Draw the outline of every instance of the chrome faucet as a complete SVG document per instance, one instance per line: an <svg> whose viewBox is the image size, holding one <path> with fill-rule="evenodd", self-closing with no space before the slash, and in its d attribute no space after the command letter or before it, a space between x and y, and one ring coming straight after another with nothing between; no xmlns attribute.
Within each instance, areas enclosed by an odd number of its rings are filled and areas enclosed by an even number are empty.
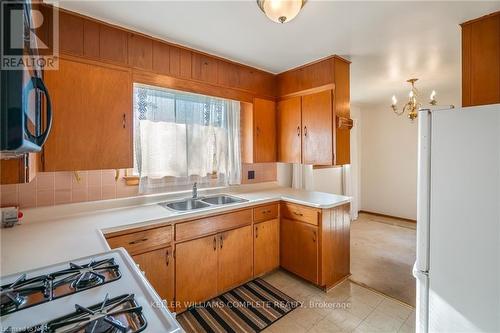
<svg viewBox="0 0 500 333"><path fill-rule="evenodd" d="M193 199L197 199L198 198L197 187L197 183L196 181L193 185L192 190L192 197Z"/></svg>

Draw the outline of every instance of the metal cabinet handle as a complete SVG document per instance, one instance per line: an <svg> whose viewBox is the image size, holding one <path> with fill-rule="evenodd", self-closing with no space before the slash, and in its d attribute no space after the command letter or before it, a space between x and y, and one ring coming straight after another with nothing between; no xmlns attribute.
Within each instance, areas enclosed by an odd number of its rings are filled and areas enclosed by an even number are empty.
<svg viewBox="0 0 500 333"><path fill-rule="evenodd" d="M170 256L169 250L167 248L166 253L166 265L169 266Z"/></svg>
<svg viewBox="0 0 500 333"><path fill-rule="evenodd" d="M122 120L122 125L125 130L126 126L126 115L124 112Z"/></svg>
<svg viewBox="0 0 500 333"><path fill-rule="evenodd" d="M258 226L256 226L255 229L255 238L258 238Z"/></svg>
<svg viewBox="0 0 500 333"><path fill-rule="evenodd" d="M215 252L217 249L217 240L215 235L213 241L213 246Z"/></svg>
<svg viewBox="0 0 500 333"><path fill-rule="evenodd" d="M294 215L301 216L303 216L303 213L298 212L294 211L294 213L293 211Z"/></svg>
<svg viewBox="0 0 500 333"><path fill-rule="evenodd" d="M316 242L316 231L313 231L313 242Z"/></svg>
<svg viewBox="0 0 500 333"><path fill-rule="evenodd" d="M300 126L297 126L297 136L299 136L300 138L301 133Z"/></svg>
<svg viewBox="0 0 500 333"><path fill-rule="evenodd" d="M220 249L224 248L223 247L223 234L220 234Z"/></svg>
<svg viewBox="0 0 500 333"><path fill-rule="evenodd" d="M304 136L307 136L307 126L304 126Z"/></svg>
<svg viewBox="0 0 500 333"><path fill-rule="evenodd" d="M129 242L129 245L132 245L144 242L148 240L148 238L141 238L143 239L136 240Z"/></svg>

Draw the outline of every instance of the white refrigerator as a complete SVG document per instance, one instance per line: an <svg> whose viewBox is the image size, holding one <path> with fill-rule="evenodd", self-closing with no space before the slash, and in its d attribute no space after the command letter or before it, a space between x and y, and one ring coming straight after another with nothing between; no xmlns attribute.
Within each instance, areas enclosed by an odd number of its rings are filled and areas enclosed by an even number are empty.
<svg viewBox="0 0 500 333"><path fill-rule="evenodd" d="M486 106L438 110L423 110L419 112L417 235L417 258L413 271L417 281L416 332L500 332L500 104Z"/></svg>

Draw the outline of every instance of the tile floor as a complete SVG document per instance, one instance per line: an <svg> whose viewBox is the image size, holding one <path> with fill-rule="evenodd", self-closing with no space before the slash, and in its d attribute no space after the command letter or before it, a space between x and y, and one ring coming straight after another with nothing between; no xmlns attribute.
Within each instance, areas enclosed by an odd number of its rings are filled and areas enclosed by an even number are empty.
<svg viewBox="0 0 500 333"><path fill-rule="evenodd" d="M415 332L415 312L414 308L403 303L370 290L348 280L343 282L326 293L306 282L284 271L280 270L263 277L264 279L288 295L302 302L302 306L284 317L263 331L267 333L336 332Z"/></svg>

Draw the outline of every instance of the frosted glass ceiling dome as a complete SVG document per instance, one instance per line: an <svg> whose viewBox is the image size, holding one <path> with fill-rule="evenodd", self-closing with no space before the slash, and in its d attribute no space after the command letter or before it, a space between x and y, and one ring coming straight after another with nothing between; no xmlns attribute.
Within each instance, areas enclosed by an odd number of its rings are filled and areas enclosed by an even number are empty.
<svg viewBox="0 0 500 333"><path fill-rule="evenodd" d="M305 4L307 0L257 0L257 3L260 8L266 15L269 19L277 23L285 23L290 21L294 19L299 13L302 8Z"/></svg>

